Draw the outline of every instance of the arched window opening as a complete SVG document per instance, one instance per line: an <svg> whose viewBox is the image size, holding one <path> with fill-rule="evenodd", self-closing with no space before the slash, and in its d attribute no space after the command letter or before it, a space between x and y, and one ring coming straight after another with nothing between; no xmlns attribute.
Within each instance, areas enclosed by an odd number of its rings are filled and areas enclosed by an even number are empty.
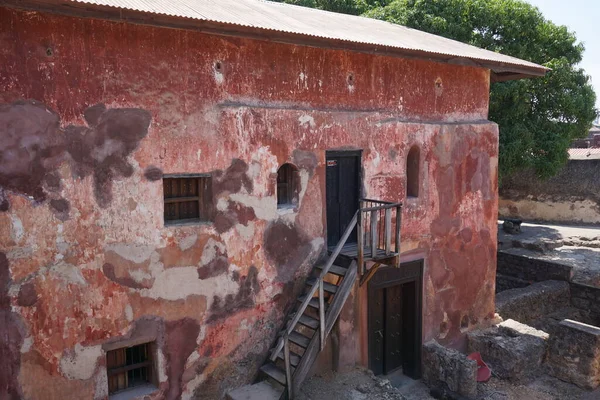
<svg viewBox="0 0 600 400"><path fill-rule="evenodd" d="M419 197L420 175L419 167L420 165L420 151L417 146L413 146L410 150L407 157L406 170L406 193L407 197Z"/></svg>
<svg viewBox="0 0 600 400"><path fill-rule="evenodd" d="M300 181L299 178L298 170L293 164L285 163L277 170L277 203L278 207L292 206L298 204L299 186Z"/></svg>

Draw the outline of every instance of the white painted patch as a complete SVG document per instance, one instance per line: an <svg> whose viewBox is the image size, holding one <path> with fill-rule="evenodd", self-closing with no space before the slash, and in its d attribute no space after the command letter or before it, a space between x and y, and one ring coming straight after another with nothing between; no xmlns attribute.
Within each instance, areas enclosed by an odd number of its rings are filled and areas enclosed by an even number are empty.
<svg viewBox="0 0 600 400"><path fill-rule="evenodd" d="M159 383L162 383L167 381L166 368L166 364L164 355L161 349L157 349L157 366Z"/></svg>
<svg viewBox="0 0 600 400"><path fill-rule="evenodd" d="M95 376L95 387L94 400L103 400L107 398L109 394L108 391L108 386L107 371L105 367L101 366L98 370Z"/></svg>
<svg viewBox="0 0 600 400"><path fill-rule="evenodd" d="M127 321L130 321L130 323L133 319L133 311L131 305L127 304L125 308L125 314Z"/></svg>
<svg viewBox="0 0 600 400"><path fill-rule="evenodd" d="M308 88L308 77L304 72L300 72L298 78L298 84L299 88L309 89Z"/></svg>
<svg viewBox="0 0 600 400"><path fill-rule="evenodd" d="M215 80L216 83L220 85L224 82L224 76L221 72L216 70L217 69L213 69L213 76Z"/></svg>
<svg viewBox="0 0 600 400"><path fill-rule="evenodd" d="M22 222L19 217L14 214L10 214L11 224L12 224L11 237L12 240L17 243L20 243L23 238L24 234L24 230Z"/></svg>
<svg viewBox="0 0 600 400"><path fill-rule="evenodd" d="M201 154L202 152L200 148L199 150L197 150L196 156L198 161L200 161L201 157Z"/></svg>
<svg viewBox="0 0 600 400"><path fill-rule="evenodd" d="M379 153L377 152L375 152L375 156L372 161L372 163L374 167L378 167L381 161L381 158Z"/></svg>
<svg viewBox="0 0 600 400"><path fill-rule="evenodd" d="M168 300L175 300L184 299L189 296L194 295L199 295L206 296L207 302L207 308L211 307L214 296L224 297L228 294L235 294L239 288L239 284L222 276L218 276L202 280L198 279L197 267L177 267L167 269L158 274L151 289L145 289L141 291L141 295L156 299L160 298Z"/></svg>
<svg viewBox="0 0 600 400"><path fill-rule="evenodd" d="M248 207L252 207L254 211L257 218L262 219L267 221L272 220L277 218L277 201L275 196L260 198L240 193L230 194L230 200L241 203Z"/></svg>
<svg viewBox="0 0 600 400"><path fill-rule="evenodd" d="M209 238L203 249L203 252L200 261L199 265L206 265L215 259L218 249L223 255L226 250L225 244L218 242L212 238Z"/></svg>
<svg viewBox="0 0 600 400"><path fill-rule="evenodd" d="M145 245L137 244L131 244L115 243L117 244L106 245L105 250L114 252L123 258L138 264L148 260L154 251L154 246Z"/></svg>
<svg viewBox="0 0 600 400"><path fill-rule="evenodd" d="M200 374L195 377L186 384L182 394L181 396L181 400L191 400L196 398L198 398L194 396L194 392L198 386L202 384L205 380L206 378L204 374Z"/></svg>
<svg viewBox="0 0 600 400"><path fill-rule="evenodd" d="M192 247L196 242L198 238L198 236L196 233L184 238L179 242L179 246L182 251L184 251Z"/></svg>
<svg viewBox="0 0 600 400"><path fill-rule="evenodd" d="M217 202L216 207L218 211L223 211L227 210L229 201L227 197L220 197Z"/></svg>
<svg viewBox="0 0 600 400"><path fill-rule="evenodd" d="M69 379L74 379L85 380L89 379L93 376L98 360L102 355L102 350L100 345L94 346L84 347L77 343L70 354L63 355L60 361L60 369L62 374Z"/></svg>
<svg viewBox="0 0 600 400"><path fill-rule="evenodd" d="M23 343L20 350L22 354L29 352L30 349L33 344L33 337L29 336L23 340Z"/></svg>
<svg viewBox="0 0 600 400"><path fill-rule="evenodd" d="M313 117L312 116L307 114L302 114L298 119L300 125L305 127L309 126L314 129L316 126L316 124Z"/></svg>
<svg viewBox="0 0 600 400"><path fill-rule="evenodd" d="M63 284L73 283L74 284L86 285L87 284L79 268L73 265L61 262L55 265L50 268L50 274L55 275L58 280L62 281Z"/></svg>
<svg viewBox="0 0 600 400"><path fill-rule="evenodd" d="M249 241L250 240L254 237L255 231L255 223L251 221L250 221L247 226L240 224L236 224L235 228L239 234L245 241Z"/></svg>

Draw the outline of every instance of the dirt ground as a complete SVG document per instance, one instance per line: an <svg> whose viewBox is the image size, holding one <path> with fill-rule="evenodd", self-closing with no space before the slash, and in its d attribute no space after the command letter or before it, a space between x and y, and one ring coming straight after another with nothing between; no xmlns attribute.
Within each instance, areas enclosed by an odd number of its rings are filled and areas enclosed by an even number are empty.
<svg viewBox="0 0 600 400"><path fill-rule="evenodd" d="M358 368L346 373L329 373L325 375L315 376L306 381L297 397L300 400L425 400L435 399L429 393L427 386L420 381L415 381L402 376L390 376L391 382L387 379L373 376L371 371ZM592 392L587 392L575 386L548 376L543 376L533 381L522 384L515 384L492 377L488 383L479 383L477 400L600 400L600 390Z"/></svg>

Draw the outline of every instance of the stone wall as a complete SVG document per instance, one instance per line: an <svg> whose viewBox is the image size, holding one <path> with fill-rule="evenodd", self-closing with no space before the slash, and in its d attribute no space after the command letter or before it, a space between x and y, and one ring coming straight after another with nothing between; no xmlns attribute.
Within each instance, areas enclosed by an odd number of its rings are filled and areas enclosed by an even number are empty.
<svg viewBox="0 0 600 400"><path fill-rule="evenodd" d="M523 172L503 180L499 200L499 213L501 218L507 217L524 219L530 221L590 223L600 223L600 182L597 178L600 174L600 159L592 160L569 160L563 169L555 176L545 181L538 179L532 171Z"/></svg>
<svg viewBox="0 0 600 400"><path fill-rule="evenodd" d="M477 395L477 362L473 360L467 359L465 355L455 350L447 348L434 341L430 341L423 346L423 359L422 364L423 371L422 380L430 387L443 390L447 389L454 393L458 394L467 398L472 399Z"/></svg>
<svg viewBox="0 0 600 400"><path fill-rule="evenodd" d="M571 298L571 304L577 308L589 312L591 318L599 322L600 324L600 288L592 286L572 282L570 286Z"/></svg>
<svg viewBox="0 0 600 400"><path fill-rule="evenodd" d="M573 268L570 266L526 256L512 254L502 251L498 251L497 256L497 266L496 293L509 289L525 287L535 282L539 282L549 280L555 280L570 281L573 274Z"/></svg>
<svg viewBox="0 0 600 400"><path fill-rule="evenodd" d="M560 310L570 305L570 287L568 282L560 281L543 281L534 283L526 287L506 290L496 295L496 312L504 319L513 319L522 323L528 323L544 316Z"/></svg>
<svg viewBox="0 0 600 400"><path fill-rule="evenodd" d="M563 320L556 328L550 337L548 345L548 355L547 364L549 373L558 378L589 390L596 389L600 384L600 328L570 320Z"/></svg>

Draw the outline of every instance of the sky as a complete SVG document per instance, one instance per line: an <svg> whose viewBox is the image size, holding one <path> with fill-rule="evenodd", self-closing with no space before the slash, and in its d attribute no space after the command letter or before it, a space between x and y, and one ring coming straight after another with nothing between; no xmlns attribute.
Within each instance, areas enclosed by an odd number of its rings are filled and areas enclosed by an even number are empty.
<svg viewBox="0 0 600 400"><path fill-rule="evenodd" d="M585 50L580 67L584 69L591 78L597 97L596 107L600 110L600 8L600 1L596 0L525 0L538 7L546 19L550 20L556 24L567 26L570 31L574 31L578 40L584 43Z"/></svg>

